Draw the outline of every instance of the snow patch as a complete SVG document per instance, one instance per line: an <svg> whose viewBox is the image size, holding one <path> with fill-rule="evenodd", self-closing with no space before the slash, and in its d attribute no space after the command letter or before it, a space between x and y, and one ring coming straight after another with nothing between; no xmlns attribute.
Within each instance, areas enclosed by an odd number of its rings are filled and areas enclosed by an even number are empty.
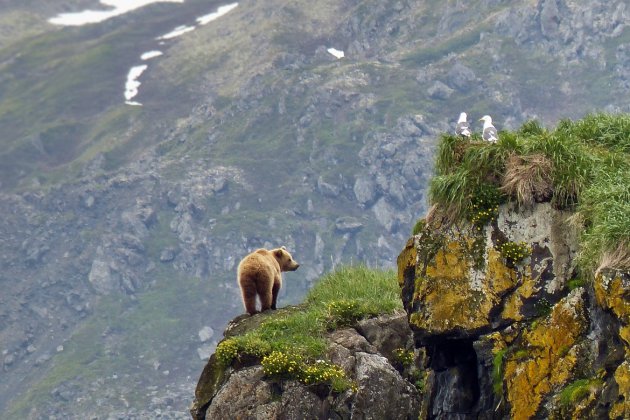
<svg viewBox="0 0 630 420"><path fill-rule="evenodd" d="M128 73L124 95L126 104L136 106L141 106L141 103L131 100L139 93L137 92L141 83L137 80L148 67L147 65L139 65L131 68ZM221 6L214 12L197 18L196 21L199 26L204 25L213 21L226 14L237 7L239 3L232 3L227 5ZM164 45L165 41L182 35L186 33L195 30L196 26L181 25L169 32L156 38L160 45ZM153 50L143 53L139 58L144 61L163 55L163 51ZM122 0L101 0L102 3L112 5L122 3L127 4ZM153 2L148 0L131 2L137 4L141 3L146 4ZM183 2L183 0L157 0L160 1L166 1Z"/></svg>
<svg viewBox="0 0 630 420"><path fill-rule="evenodd" d="M147 65L138 65L140 66L135 66L130 69L127 78L124 95L126 100L125 103L129 105L141 106L141 104L130 99L134 98L138 93L138 89L141 83L137 80L148 67Z"/></svg>
<svg viewBox="0 0 630 420"><path fill-rule="evenodd" d="M183 3L185 0L100 0L100 3L111 8L107 10L86 10L74 13L62 13L50 19L49 22L56 25L65 26L79 26L101 22L116 16L122 15L129 12L153 3L167 2L168 3Z"/></svg>
<svg viewBox="0 0 630 420"><path fill-rule="evenodd" d="M238 3L233 3L218 7L217 11L197 18L196 21L200 26L211 22L223 16L238 6ZM196 26L189 26L183 25L176 28L170 32L161 36L157 37L156 40L161 41L174 38L196 29Z"/></svg>
<svg viewBox="0 0 630 420"><path fill-rule="evenodd" d="M156 40L165 40L174 38L182 35L185 33L192 31L197 28L193 27L195 26L189 26L183 25L177 27L170 32L161 36L157 37Z"/></svg>
<svg viewBox="0 0 630 420"><path fill-rule="evenodd" d="M205 15L198 18L196 20L200 25L204 25L226 14L238 6L238 3L232 3L227 5L221 6L218 8L216 12Z"/></svg>
<svg viewBox="0 0 630 420"><path fill-rule="evenodd" d="M156 50L152 51L149 51L144 53L140 56L141 60L145 61L159 56L163 55L163 52Z"/></svg>
<svg viewBox="0 0 630 420"><path fill-rule="evenodd" d="M338 59L340 59L344 57L345 56L344 51L338 50L334 48L328 48L327 51L329 53Z"/></svg>

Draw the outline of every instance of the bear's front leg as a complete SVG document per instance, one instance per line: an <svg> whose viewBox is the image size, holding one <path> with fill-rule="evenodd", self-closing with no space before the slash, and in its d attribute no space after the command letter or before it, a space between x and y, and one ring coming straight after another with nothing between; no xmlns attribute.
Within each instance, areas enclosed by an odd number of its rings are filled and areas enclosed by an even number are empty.
<svg viewBox="0 0 630 420"><path fill-rule="evenodd" d="M273 310L277 309L276 304L277 306L277 299L280 288L280 284L276 282L275 281L272 290L272 300L271 309Z"/></svg>

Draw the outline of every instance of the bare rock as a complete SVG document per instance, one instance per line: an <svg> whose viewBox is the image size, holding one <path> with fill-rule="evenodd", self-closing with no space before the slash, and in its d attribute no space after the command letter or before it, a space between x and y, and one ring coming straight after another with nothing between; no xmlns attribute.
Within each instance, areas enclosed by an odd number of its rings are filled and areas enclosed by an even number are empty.
<svg viewBox="0 0 630 420"><path fill-rule="evenodd" d="M342 217L338 218L335 222L335 227L337 231L344 233L351 233L356 232L362 229L363 225L359 220L353 217L345 216L347 217Z"/></svg>
<svg viewBox="0 0 630 420"><path fill-rule="evenodd" d="M444 100L449 98L453 92L453 89L449 88L447 85L440 81L436 81L427 91L430 98L440 100Z"/></svg>
<svg viewBox="0 0 630 420"><path fill-rule="evenodd" d="M97 292L103 294L107 294L113 291L118 287L120 279L118 275L111 268L109 263L103 260L95 259L92 264L91 270L88 275L88 280Z"/></svg>
<svg viewBox="0 0 630 420"><path fill-rule="evenodd" d="M356 179L353 190L356 198L359 203L364 206L369 205L375 199L377 194L376 190L376 186L373 180L365 176L361 176Z"/></svg>
<svg viewBox="0 0 630 420"><path fill-rule="evenodd" d="M280 412L281 406L279 401L273 401L274 392L271 384L263 380L264 373L261 366L255 366L238 371L231 375L225 384L217 394L205 415L206 419L216 419L225 418L228 413L230 418L245 418L266 419L277 418Z"/></svg>
<svg viewBox="0 0 630 420"><path fill-rule="evenodd" d="M356 371L356 377L358 384L358 390L355 397L351 414L351 418L364 419L399 419L404 420L416 417L419 411L420 403L418 391L408 382L401 377L399 373L389 363L386 358L380 355L360 352L356 355L357 362Z"/></svg>
<svg viewBox="0 0 630 420"><path fill-rule="evenodd" d="M458 62L449 70L447 77L448 82L449 86L460 91L465 91L471 88L475 82L476 82L477 78L473 70L463 64Z"/></svg>

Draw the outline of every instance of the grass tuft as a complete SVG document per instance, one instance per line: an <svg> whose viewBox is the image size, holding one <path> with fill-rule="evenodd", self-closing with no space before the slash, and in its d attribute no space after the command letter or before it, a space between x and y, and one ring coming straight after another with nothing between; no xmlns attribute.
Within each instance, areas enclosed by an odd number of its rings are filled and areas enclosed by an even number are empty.
<svg viewBox="0 0 630 420"><path fill-rule="evenodd" d="M579 262L581 271L591 278L596 271L606 268L630 269L630 114L594 114L576 122L562 119L554 130L548 131L535 121L527 122L516 132L501 131L499 141L495 144L481 142L475 137L470 141L451 135L441 135L436 158L435 174L429 188L430 203L435 214L441 213L443 221L456 222L462 220L474 221L476 225L489 223L493 219L491 211L479 207L480 198L493 188L500 192L499 200L509 200L525 206L538 202L550 201L556 208L572 209L576 212L573 222L577 223L581 233Z"/></svg>
<svg viewBox="0 0 630 420"><path fill-rule="evenodd" d="M551 176L553 167L550 160L541 154L522 156L515 154L508 158L505 167L505 172L500 190L509 196L515 197L518 203L526 206L530 206L537 202L550 198L552 194L552 181Z"/></svg>

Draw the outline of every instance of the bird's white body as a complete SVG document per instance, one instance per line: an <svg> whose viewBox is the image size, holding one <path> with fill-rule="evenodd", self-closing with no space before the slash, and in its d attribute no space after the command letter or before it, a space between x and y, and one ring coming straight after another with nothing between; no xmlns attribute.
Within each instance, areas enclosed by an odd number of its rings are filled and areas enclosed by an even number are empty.
<svg viewBox="0 0 630 420"><path fill-rule="evenodd" d="M485 140L494 143L496 143L498 139L498 133L496 129L492 123L492 118L488 115L484 115L479 121L484 121L482 137Z"/></svg>
<svg viewBox="0 0 630 420"><path fill-rule="evenodd" d="M467 121L467 115L465 112L461 112L456 127L456 134L460 135L460 136L469 138L471 135L470 127Z"/></svg>

